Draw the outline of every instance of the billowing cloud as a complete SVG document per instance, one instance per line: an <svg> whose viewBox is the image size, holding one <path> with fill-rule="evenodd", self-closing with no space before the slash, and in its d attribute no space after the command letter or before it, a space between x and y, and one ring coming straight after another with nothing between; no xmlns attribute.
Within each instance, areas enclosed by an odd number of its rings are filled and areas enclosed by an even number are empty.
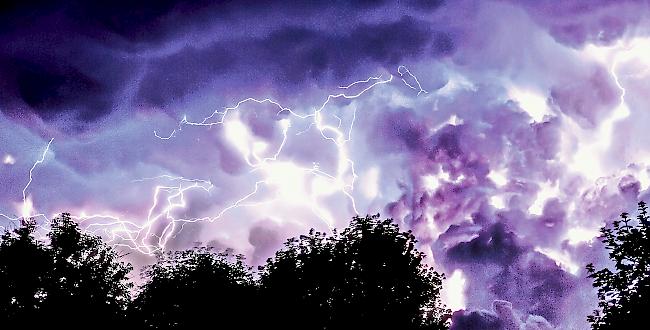
<svg viewBox="0 0 650 330"><path fill-rule="evenodd" d="M42 220L57 212L70 211L84 228L125 249L134 249L132 261L143 265L155 249L180 249L200 244L235 250L259 265L287 238L314 228L325 231L344 226L353 214L381 213L414 232L435 269L456 275L454 329L587 329L586 316L595 306L595 294L583 267L589 262L606 266L606 253L597 238L599 228L648 195L647 106L650 41L646 2L632 1L463 1L373 1L297 4L283 2L121 1L15 2L0 6L0 178L0 226L10 226L26 211ZM49 152L42 150L54 137Z"/></svg>

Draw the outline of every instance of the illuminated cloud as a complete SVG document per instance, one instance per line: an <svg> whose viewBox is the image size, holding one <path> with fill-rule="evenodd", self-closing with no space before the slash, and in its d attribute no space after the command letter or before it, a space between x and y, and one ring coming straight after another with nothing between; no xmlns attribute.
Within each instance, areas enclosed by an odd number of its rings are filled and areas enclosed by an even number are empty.
<svg viewBox="0 0 650 330"><path fill-rule="evenodd" d="M336 7L322 0L307 5L251 1L196 4L188 1L56 1L42 8L23 2L0 12L0 44L12 46L0 48L0 144L2 188L0 192L0 226L14 224L23 215L39 215L40 221L67 210L86 228L122 248L141 252L129 254L138 265L150 261L146 255L162 249L184 249L199 242L244 253L255 263L263 262L284 240L314 227L323 231L343 227L354 213L382 213L415 233L431 264L448 275L446 300L455 310L455 328L499 329L503 327L587 329L586 316L594 308L595 294L583 271L586 262L603 263L606 257L597 238L598 228L649 195L648 126L649 27L646 4L633 1L493 1L340 2Z"/></svg>
<svg viewBox="0 0 650 330"><path fill-rule="evenodd" d="M16 161L16 159L10 154L6 154L3 159L3 164L6 165L14 165Z"/></svg>

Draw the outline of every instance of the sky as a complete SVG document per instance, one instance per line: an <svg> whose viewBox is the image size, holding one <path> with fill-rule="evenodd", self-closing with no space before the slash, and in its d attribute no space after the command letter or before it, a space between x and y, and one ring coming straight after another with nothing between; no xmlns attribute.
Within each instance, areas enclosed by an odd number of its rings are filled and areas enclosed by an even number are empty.
<svg viewBox="0 0 650 330"><path fill-rule="evenodd" d="M244 253L251 264L261 264L289 238L314 228L325 232L344 227L352 216L379 213L414 233L431 266L446 274L444 300L454 312L452 329L589 329L586 319L598 302L583 265L608 266L608 259L597 230L648 197L650 158L647 109L650 92L650 26L648 1L459 0L365 1L312 1L307 4L272 1L68 1L4 1L0 6L0 226L11 230L25 217L34 217L45 234L48 221L61 212L69 212L81 227L126 252L134 265L150 263L158 252L205 245Z"/></svg>

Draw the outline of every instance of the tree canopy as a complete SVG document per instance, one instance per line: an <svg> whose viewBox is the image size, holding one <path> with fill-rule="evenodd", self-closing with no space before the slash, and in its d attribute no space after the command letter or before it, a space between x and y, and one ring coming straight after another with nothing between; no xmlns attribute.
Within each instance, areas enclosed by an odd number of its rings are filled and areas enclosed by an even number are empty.
<svg viewBox="0 0 650 330"><path fill-rule="evenodd" d="M416 249L416 238L409 232L401 232L391 219L380 220L379 216L355 217L346 229L328 235L311 230L308 235L291 239L255 273L245 262L242 256L205 248L159 254L155 263L144 268L142 273L144 282L137 290L135 298L131 297L132 283L127 279L132 267L120 261L120 256L97 236L83 233L67 213L53 220L46 242L34 239L34 224L28 222L14 231L4 233L0 242L0 294L0 326L8 328L41 327L69 327L160 329L197 329L209 324L222 328L340 329L367 328L396 329L446 329L448 312L439 301L443 276L423 263L424 255Z"/></svg>
<svg viewBox="0 0 650 330"><path fill-rule="evenodd" d="M228 253L217 253L205 247L191 250L167 253L158 257L158 261L145 269L144 274L147 281L142 287L130 310L130 324L144 329L198 329L207 324L215 324L227 328L249 328L254 320L246 315L251 313L255 300L256 288L250 269L245 265L241 256L234 256Z"/></svg>
<svg viewBox="0 0 650 330"><path fill-rule="evenodd" d="M261 268L260 285L265 310L270 314L266 317L280 328L296 325L304 329L392 328L397 329L437 329L445 327L445 316L448 312L441 305L439 297L443 276L437 273L423 263L423 254L415 249L416 238L409 232L400 232L398 226L390 220L381 220L377 216L355 217L347 228L340 233L335 232L330 236L312 230L308 235L289 240L281 250Z"/></svg>
<svg viewBox="0 0 650 330"><path fill-rule="evenodd" d="M614 221L611 226L602 228L602 237L615 269L605 268L597 270L593 264L587 265L587 269L594 282L594 287L598 287L599 309L595 311L588 318L595 330L636 328L639 321L643 319L650 299L650 220L646 203L638 202L638 216L632 219L628 213L622 213L619 220Z"/></svg>
<svg viewBox="0 0 650 330"><path fill-rule="evenodd" d="M43 325L54 326L69 326L72 318L79 324L96 324L101 319L101 327L114 327L124 322L124 314L130 299L128 275L131 270L131 266L120 261L117 253L97 236L82 233L75 222L71 220L70 215L65 213L52 221L48 245L33 239L34 224L27 221L24 225L13 232L5 232L0 243L0 281L8 284L0 287L0 307L3 324L9 325L8 328Z"/></svg>
<svg viewBox="0 0 650 330"><path fill-rule="evenodd" d="M31 236L35 226L31 223L27 223L13 232L6 231L2 236L0 243L0 324L9 328L15 328L19 325L27 323L36 316L42 315L42 310L51 281L51 270L53 266L53 261L48 250Z"/></svg>

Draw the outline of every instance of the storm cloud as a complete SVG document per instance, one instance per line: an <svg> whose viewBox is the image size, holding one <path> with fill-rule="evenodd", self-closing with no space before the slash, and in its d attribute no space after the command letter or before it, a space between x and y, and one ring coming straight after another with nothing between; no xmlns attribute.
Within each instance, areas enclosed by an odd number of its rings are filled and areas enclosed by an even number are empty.
<svg viewBox="0 0 650 330"><path fill-rule="evenodd" d="M650 46L648 1L349 1L294 3L279 1L119 1L11 1L0 4L0 226L11 227L27 208L31 215L69 211L89 231L134 252L131 260L139 265L152 261L149 248L179 249L204 244L245 254L252 263L261 264L287 238L314 228L325 232L344 226L355 213L390 216L405 230L412 230L432 267L463 280L455 288L453 329L588 329L586 317L595 307L595 293L584 269L585 264L607 265L606 253L598 239L598 229L648 196L647 127L648 63L645 57Z"/></svg>

